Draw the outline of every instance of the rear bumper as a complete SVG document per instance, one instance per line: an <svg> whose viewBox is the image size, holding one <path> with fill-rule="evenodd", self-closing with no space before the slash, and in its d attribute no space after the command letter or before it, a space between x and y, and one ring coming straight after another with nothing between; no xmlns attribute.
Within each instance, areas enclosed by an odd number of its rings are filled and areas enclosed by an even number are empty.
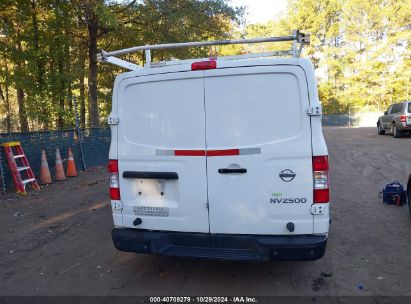
<svg viewBox="0 0 411 304"><path fill-rule="evenodd" d="M230 260L264 261L271 260L285 260L306 261L319 259L324 255L328 236L322 235L271 236L243 235L235 235L158 231L151 231L135 229L121 228L114 228L112 231L112 236L115 247L121 251L141 253L155 253L170 256L207 258Z"/></svg>
<svg viewBox="0 0 411 304"><path fill-rule="evenodd" d="M408 125L404 122L400 122L398 125L397 123L398 131L411 131L411 125Z"/></svg>

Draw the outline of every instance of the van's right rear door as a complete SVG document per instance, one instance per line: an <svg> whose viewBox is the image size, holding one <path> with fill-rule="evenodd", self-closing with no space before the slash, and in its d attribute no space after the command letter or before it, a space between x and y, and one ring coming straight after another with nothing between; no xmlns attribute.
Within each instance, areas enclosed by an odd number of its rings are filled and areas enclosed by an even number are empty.
<svg viewBox="0 0 411 304"><path fill-rule="evenodd" d="M305 72L299 66L281 66L261 66L226 68L205 71L206 140L207 144L207 165L210 229L211 233L244 234L313 234L313 216L310 211L313 200L313 183L311 133L310 117L307 113L309 101ZM293 233L287 229L288 222L294 223L295 229Z"/></svg>

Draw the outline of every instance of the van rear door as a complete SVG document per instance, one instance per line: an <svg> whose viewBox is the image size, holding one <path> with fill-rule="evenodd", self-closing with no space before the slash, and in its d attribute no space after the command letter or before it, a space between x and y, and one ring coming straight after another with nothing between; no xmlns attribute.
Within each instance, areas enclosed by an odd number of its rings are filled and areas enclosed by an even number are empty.
<svg viewBox="0 0 411 304"><path fill-rule="evenodd" d="M121 82L118 90L117 114L119 119L118 130L118 161L120 181L120 193L123 206L122 213L124 227L171 231L209 232L207 201L206 158L204 154L205 146L205 124L203 71L190 72L185 72L142 76L129 78ZM132 222L137 218L141 218L143 222L136 227Z"/></svg>
<svg viewBox="0 0 411 304"><path fill-rule="evenodd" d="M205 71L205 90L207 161L210 233L251 234L313 234L313 216L310 211L313 200L313 180L310 117L306 114L309 103L306 78L301 67L284 65L280 66L264 66L233 68L222 68ZM286 227L289 222L294 224L295 229L292 233Z"/></svg>

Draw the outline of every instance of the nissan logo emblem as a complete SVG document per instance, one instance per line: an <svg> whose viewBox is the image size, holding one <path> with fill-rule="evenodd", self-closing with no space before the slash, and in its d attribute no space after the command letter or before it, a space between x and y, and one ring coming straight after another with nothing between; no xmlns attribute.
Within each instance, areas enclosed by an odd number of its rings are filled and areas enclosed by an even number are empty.
<svg viewBox="0 0 411 304"><path fill-rule="evenodd" d="M279 176L282 180L286 182L290 182L294 179L296 175L293 171L289 169L285 169L280 172Z"/></svg>

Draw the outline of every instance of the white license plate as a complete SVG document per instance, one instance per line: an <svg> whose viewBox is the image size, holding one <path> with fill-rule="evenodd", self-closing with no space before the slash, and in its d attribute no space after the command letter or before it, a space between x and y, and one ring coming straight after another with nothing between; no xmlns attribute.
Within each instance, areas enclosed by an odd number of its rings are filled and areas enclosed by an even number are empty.
<svg viewBox="0 0 411 304"><path fill-rule="evenodd" d="M140 206L136 206L133 208L135 216L143 216L162 217L168 217L169 215L169 208L163 207L158 207Z"/></svg>

